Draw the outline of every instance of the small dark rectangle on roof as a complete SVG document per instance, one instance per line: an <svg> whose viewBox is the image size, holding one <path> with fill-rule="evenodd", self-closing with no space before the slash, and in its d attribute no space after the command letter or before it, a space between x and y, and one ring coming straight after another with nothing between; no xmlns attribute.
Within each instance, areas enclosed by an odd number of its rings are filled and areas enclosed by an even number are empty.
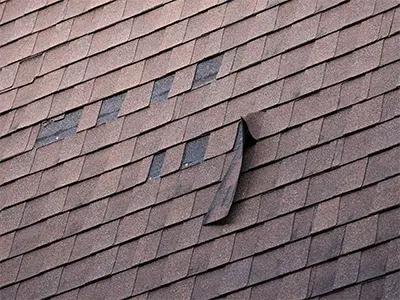
<svg viewBox="0 0 400 300"><path fill-rule="evenodd" d="M204 158L208 142L208 140L209 136L207 135L187 142L185 148L182 162L181 167L185 167L199 163L204 160Z"/></svg>
<svg viewBox="0 0 400 300"><path fill-rule="evenodd" d="M97 125L101 125L102 124L113 120L117 118L119 112L126 94L127 93L123 93L103 100L97 121Z"/></svg>
<svg viewBox="0 0 400 300"><path fill-rule="evenodd" d="M35 143L35 147L39 147L43 146L72 135L76 133L77 127L82 114L82 110L80 109L65 114L60 116L55 117L41 124L40 130Z"/></svg>
<svg viewBox="0 0 400 300"><path fill-rule="evenodd" d="M154 155L152 161L149 173L149 179L152 179L160 177L164 161L165 155L165 151L163 151L159 153Z"/></svg>
<svg viewBox="0 0 400 300"><path fill-rule="evenodd" d="M162 101L166 100L171 89L174 77L173 73L170 75L166 76L155 81L154 84L152 93L151 97L151 101Z"/></svg>
<svg viewBox="0 0 400 300"><path fill-rule="evenodd" d="M219 71L220 65L221 67L222 59L223 58L221 55L203 61L198 63L196 69L195 76L192 87L197 87L214 80L216 77Z"/></svg>

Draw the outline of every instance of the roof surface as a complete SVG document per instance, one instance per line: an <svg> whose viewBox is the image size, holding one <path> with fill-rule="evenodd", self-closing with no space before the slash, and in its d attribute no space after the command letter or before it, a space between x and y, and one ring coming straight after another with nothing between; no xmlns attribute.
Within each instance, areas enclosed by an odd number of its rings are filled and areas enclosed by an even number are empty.
<svg viewBox="0 0 400 300"><path fill-rule="evenodd" d="M400 299L400 0L0 0L0 299L113 299L162 300L169 299L272 300ZM258 142L244 153L242 171L232 209L222 224L204 226L203 221L223 176L230 165L239 119L252 112L249 125Z"/></svg>

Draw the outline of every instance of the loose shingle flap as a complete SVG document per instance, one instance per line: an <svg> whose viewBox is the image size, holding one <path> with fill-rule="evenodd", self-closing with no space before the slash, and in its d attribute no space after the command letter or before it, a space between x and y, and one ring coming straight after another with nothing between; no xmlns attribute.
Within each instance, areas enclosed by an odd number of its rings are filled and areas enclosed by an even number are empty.
<svg viewBox="0 0 400 300"><path fill-rule="evenodd" d="M243 153L245 148L254 144L256 140L251 133L244 118L241 118L238 125L234 148L234 155L228 168L216 193L208 211L203 222L204 225L213 224L225 218L229 213L236 191L239 178L241 172L243 157Z"/></svg>

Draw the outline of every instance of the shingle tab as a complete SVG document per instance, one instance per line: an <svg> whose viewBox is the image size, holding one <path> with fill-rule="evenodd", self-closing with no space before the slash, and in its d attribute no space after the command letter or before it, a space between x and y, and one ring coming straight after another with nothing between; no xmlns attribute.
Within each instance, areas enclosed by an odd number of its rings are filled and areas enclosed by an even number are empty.
<svg viewBox="0 0 400 300"><path fill-rule="evenodd" d="M203 161L207 147L208 141L209 136L207 135L190 141L186 144L183 158L181 167L185 167L196 164L202 161Z"/></svg>
<svg viewBox="0 0 400 300"><path fill-rule="evenodd" d="M166 76L155 81L154 84L152 93L151 97L151 101L155 101L157 102L166 100L171 89L174 78L174 73L170 75Z"/></svg>
<svg viewBox="0 0 400 300"><path fill-rule="evenodd" d="M120 108L121 110L122 103L125 97L126 93L124 93L105 99L102 103L97 121L97 125L101 125L102 124L113 120L117 118Z"/></svg>
<svg viewBox="0 0 400 300"><path fill-rule="evenodd" d="M60 116L58 116L47 121L42 124L38 135L36 140L35 147L40 147L72 135L76 132L78 124L82 114L82 110L79 109Z"/></svg>
<svg viewBox="0 0 400 300"><path fill-rule="evenodd" d="M192 87L197 87L214 80L216 77L219 71L219 69L221 65L223 56L221 55L208 59L207 59L197 64L196 73L195 71L195 76Z"/></svg>

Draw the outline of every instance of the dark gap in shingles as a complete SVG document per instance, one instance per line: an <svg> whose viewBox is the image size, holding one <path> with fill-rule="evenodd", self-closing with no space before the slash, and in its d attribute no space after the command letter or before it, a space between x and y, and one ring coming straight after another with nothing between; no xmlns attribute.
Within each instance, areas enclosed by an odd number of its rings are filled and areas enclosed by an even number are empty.
<svg viewBox="0 0 400 300"><path fill-rule="evenodd" d="M151 101L160 102L166 100L171 89L174 77L174 73L170 75L166 76L155 81L154 84L151 97Z"/></svg>
<svg viewBox="0 0 400 300"><path fill-rule="evenodd" d="M55 117L41 124L40 130L35 143L35 147L40 147L72 135L75 134L82 114L82 109L77 109L79 110L72 111L60 116Z"/></svg>
<svg viewBox="0 0 400 300"><path fill-rule="evenodd" d="M154 155L152 161L150 168L148 179L152 179L160 177L164 161L165 155L165 150Z"/></svg>
<svg viewBox="0 0 400 300"><path fill-rule="evenodd" d="M121 108L123 100L124 100L126 93L122 93L108 98L103 100L97 121L97 125L101 125L102 124L113 120L116 119Z"/></svg>
<svg viewBox="0 0 400 300"><path fill-rule="evenodd" d="M204 158L208 142L209 135L208 135L197 138L186 143L183 157L181 165L181 167L186 167L199 163L204 160Z"/></svg>
<svg viewBox="0 0 400 300"><path fill-rule="evenodd" d="M195 77L193 82L192 87L193 88L203 85L214 80L215 80L222 62L222 55L220 55L203 61L198 63L196 68Z"/></svg>

